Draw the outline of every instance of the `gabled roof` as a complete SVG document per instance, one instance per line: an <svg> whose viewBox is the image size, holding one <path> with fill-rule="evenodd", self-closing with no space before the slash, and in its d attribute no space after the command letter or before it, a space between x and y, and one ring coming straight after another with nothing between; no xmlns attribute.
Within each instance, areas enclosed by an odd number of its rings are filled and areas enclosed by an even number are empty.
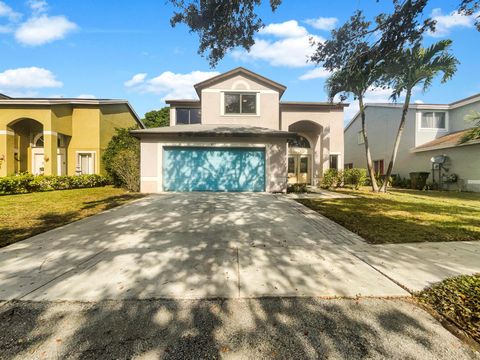
<svg viewBox="0 0 480 360"><path fill-rule="evenodd" d="M194 85L194 87L199 97L201 97L201 91L202 89L229 78L233 76L240 75L245 75L255 79L261 82L265 83L279 91L281 97L286 90L286 86L285 86L242 67L238 67L227 72L223 73L201 82Z"/></svg>
<svg viewBox="0 0 480 360"><path fill-rule="evenodd" d="M4 94L0 93L0 99L10 99L10 97Z"/></svg>
<svg viewBox="0 0 480 360"><path fill-rule="evenodd" d="M439 149L450 148L460 146L471 145L476 144L480 144L480 139L475 140L471 140L462 144L458 143L462 137L469 129L466 129L448 134L435 139L431 141L416 147L411 152L418 152L434 150Z"/></svg>

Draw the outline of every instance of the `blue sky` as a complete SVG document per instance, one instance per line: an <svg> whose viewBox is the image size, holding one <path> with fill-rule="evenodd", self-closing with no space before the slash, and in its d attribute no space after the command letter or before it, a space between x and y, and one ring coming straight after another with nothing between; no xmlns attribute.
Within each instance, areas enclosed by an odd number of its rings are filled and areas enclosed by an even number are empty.
<svg viewBox="0 0 480 360"><path fill-rule="evenodd" d="M213 69L209 68L208 61L197 54L198 37L183 26L171 27L169 22L173 9L162 0L122 1L92 0L29 0L0 0L0 92L13 96L125 98L129 100L139 114L162 107L166 98L190 98L195 96L191 84L241 65L288 86L282 100L325 101L324 82L328 74L304 62L311 49L308 44L308 37L313 36L320 40L328 38L331 27L342 23L358 8L363 9L367 15L375 15L391 1L359 0L345 1L285 0L273 15L266 5L259 12L268 26L257 35L257 41L250 54L238 49L231 52ZM435 83L427 93L416 92L413 100L437 103L450 102L480 92L480 79L478 67L480 35L473 26L473 20L451 12L460 0L431 1L425 13L435 15L438 21L438 32L425 37L426 45L445 37L453 40L453 51L461 63L454 78L446 84ZM371 91L366 100L372 102L387 101L387 91ZM354 104L346 113L347 121L357 109Z"/></svg>

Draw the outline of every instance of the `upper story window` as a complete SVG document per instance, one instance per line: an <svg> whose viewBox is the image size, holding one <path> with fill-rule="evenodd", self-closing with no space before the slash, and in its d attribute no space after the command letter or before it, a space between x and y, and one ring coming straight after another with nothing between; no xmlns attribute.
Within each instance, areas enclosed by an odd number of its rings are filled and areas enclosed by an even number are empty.
<svg viewBox="0 0 480 360"><path fill-rule="evenodd" d="M224 114L246 114L253 115L257 114L257 94L235 93L224 93Z"/></svg>
<svg viewBox="0 0 480 360"><path fill-rule="evenodd" d="M176 108L176 124L197 124L201 123L201 112L200 108Z"/></svg>
<svg viewBox="0 0 480 360"><path fill-rule="evenodd" d="M446 119L445 112L422 112L421 117L420 129L446 129Z"/></svg>
<svg viewBox="0 0 480 360"><path fill-rule="evenodd" d="M364 144L365 140L364 139L364 135L363 130L362 130L357 133L357 141L358 145Z"/></svg>

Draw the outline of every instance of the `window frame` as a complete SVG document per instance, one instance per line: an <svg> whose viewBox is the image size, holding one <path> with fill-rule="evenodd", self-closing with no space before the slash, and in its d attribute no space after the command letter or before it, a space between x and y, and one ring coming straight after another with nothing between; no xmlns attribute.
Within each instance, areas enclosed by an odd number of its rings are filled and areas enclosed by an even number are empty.
<svg viewBox="0 0 480 360"><path fill-rule="evenodd" d="M256 117L260 116L260 96L258 91L247 91L244 90L240 91L223 91L221 96L221 100L220 104L221 108L221 116L231 116L236 117L240 116L247 117ZM240 95L240 113L226 113L225 95L236 95ZM255 96L255 113L242 113L242 96L244 95Z"/></svg>
<svg viewBox="0 0 480 360"><path fill-rule="evenodd" d="M329 169L334 169L339 170L339 166L340 154L330 154L329 157ZM336 157L336 168L332 167L332 157Z"/></svg>
<svg viewBox="0 0 480 360"><path fill-rule="evenodd" d="M383 159L373 160L373 167L375 174L377 174L381 176L385 175L384 170L385 172L384 164L385 166L385 163ZM380 171L376 171L375 168L378 168L379 170Z"/></svg>
<svg viewBox="0 0 480 360"><path fill-rule="evenodd" d="M201 114L201 107L175 107L175 125L183 125L200 124L202 123ZM188 123L179 123L178 120L178 110L188 110ZM191 120L191 111L193 110L197 110L199 111L200 121L198 122L192 123Z"/></svg>
<svg viewBox="0 0 480 360"><path fill-rule="evenodd" d="M81 164L80 159L81 155L85 155L88 154L92 156L92 170L91 174L89 171L88 175L92 174L96 174L96 151L91 151L87 150L83 151L79 150L75 152L76 161L75 168L77 174L82 175L81 168Z"/></svg>
<svg viewBox="0 0 480 360"><path fill-rule="evenodd" d="M447 111L446 111L425 110L420 112L418 126L419 130L430 130L447 131L448 129L448 115ZM432 113L435 119L435 114L439 113L444 114L444 127L423 127L422 123L424 114L426 114L427 113Z"/></svg>

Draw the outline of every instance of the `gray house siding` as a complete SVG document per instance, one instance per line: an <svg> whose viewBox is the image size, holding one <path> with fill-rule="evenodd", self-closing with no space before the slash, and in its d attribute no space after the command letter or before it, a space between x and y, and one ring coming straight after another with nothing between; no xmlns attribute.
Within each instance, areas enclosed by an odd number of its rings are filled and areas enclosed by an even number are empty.
<svg viewBox="0 0 480 360"><path fill-rule="evenodd" d="M480 97L478 101L464 105L456 103L449 105L414 105L409 109L405 128L401 141L393 174L398 174L403 177L409 177L409 173L415 171L431 171L431 157L439 155L445 155L449 158L449 162L446 166L449 170L449 174L456 173L460 179L458 186L462 189L473 191L480 191L480 144L476 144L424 151L413 151L416 147L448 134L470 128L473 125L464 121L465 116L473 111L480 111ZM372 156L372 160L383 160L385 172L389 162L401 114L401 108L397 106L376 104L366 106L366 127ZM364 144L358 144L357 136L361 128L361 120L358 115L347 127L344 134L345 148L345 164L353 164L353 167L366 167L365 151ZM427 111L446 111L447 129L443 130L420 129L419 123L421 118L421 113ZM448 187L455 190L458 185L452 184Z"/></svg>
<svg viewBox="0 0 480 360"><path fill-rule="evenodd" d="M393 140L398 129L402 109L389 107L379 108L367 107L366 111L367 125L367 133L371 150L372 160L383 160L386 168L393 149ZM359 118L354 120L350 126L345 132L344 136L345 146L345 164L353 163L353 167L359 167L366 168L366 161L365 148L364 144L358 144L358 134L361 130L361 121ZM407 115L408 118L400 144L397 160L397 165L394 170L394 173L404 173L408 171L408 165L409 161L413 155L408 150L414 147L415 117L415 111L409 111Z"/></svg>

